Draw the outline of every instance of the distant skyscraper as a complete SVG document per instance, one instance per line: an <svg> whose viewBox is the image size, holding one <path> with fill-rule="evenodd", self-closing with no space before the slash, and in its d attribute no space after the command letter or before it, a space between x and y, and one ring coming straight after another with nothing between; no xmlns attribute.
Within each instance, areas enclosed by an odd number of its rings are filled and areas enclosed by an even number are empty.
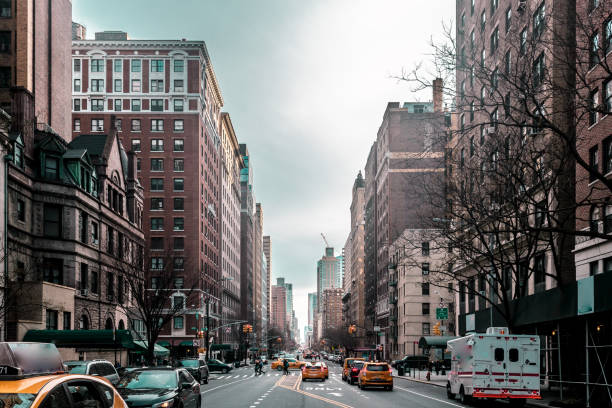
<svg viewBox="0 0 612 408"><path fill-rule="evenodd" d="M271 300L271 241L270 236L263 236L263 249L266 262L266 270L265 268L266 276L266 293L267 303L266 307L267 311L266 315L266 319L269 325L270 320L271 306L270 304Z"/></svg>
<svg viewBox="0 0 612 408"><path fill-rule="evenodd" d="M308 294L308 324L311 328L311 331L315 323L315 314L317 310L318 301L317 300L318 296L316 292L313 292Z"/></svg>
<svg viewBox="0 0 612 408"><path fill-rule="evenodd" d="M276 328L280 330L284 333L286 329L287 325L286 300L286 290L284 285L275 285L271 287L271 296L272 294L271 304L272 308L271 313L271 322L270 326Z"/></svg>
<svg viewBox="0 0 612 408"><path fill-rule="evenodd" d="M338 288L342 287L341 265L342 261L342 256L338 257L334 256L334 247L325 247L325 255L317 262L317 289L318 309L321 310L322 294L325 289Z"/></svg>

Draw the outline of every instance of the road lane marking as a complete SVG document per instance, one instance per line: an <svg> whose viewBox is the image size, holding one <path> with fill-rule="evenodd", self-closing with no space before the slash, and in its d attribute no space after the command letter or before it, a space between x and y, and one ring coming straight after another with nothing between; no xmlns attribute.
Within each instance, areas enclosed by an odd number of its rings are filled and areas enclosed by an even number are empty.
<svg viewBox="0 0 612 408"><path fill-rule="evenodd" d="M226 383L210 389L203 391L202 394L204 394L226 386L240 382L247 380L245 379L241 379L239 380L238 380Z"/></svg>
<svg viewBox="0 0 612 408"><path fill-rule="evenodd" d="M426 398L439 402L447 404L453 406L461 408L463 408L463 406L461 405L437 398L433 397L403 388L401 387L396 386L394 387L403 391L417 395Z"/></svg>

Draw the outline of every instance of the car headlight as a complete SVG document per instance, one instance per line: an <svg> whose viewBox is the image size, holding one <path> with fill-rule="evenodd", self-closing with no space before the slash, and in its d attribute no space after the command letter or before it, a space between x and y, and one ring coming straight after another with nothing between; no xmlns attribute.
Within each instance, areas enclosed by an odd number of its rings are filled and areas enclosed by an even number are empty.
<svg viewBox="0 0 612 408"><path fill-rule="evenodd" d="M153 405L153 408L170 408L174 406L174 400L172 399Z"/></svg>

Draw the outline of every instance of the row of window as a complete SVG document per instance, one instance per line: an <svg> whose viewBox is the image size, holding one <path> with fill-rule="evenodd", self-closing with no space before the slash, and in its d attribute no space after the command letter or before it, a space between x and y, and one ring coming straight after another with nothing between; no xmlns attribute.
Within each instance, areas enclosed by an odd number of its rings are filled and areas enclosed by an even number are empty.
<svg viewBox="0 0 612 408"><path fill-rule="evenodd" d="M602 141L602 160L603 166L600 170L599 157L599 145L593 146L589 151L589 164L591 168L597 172L602 171L603 175L612 172L612 136L610 136ZM589 174L589 181L592 182L596 180L595 174Z"/></svg>
<svg viewBox="0 0 612 408"><path fill-rule="evenodd" d="M598 88L594 89L589 95L588 103L589 115L589 126L596 124L600 118L600 111L602 107L607 113L612 113L612 78L611 78L602 83L603 94L600 100L600 92Z"/></svg>
<svg viewBox="0 0 612 408"><path fill-rule="evenodd" d="M94 93L104 93L106 92L104 79L91 79L90 82L89 92ZM165 92L164 83L164 79L150 79L150 85L149 92ZM113 79L112 82L113 87L109 92L121 93L126 92L130 92L130 90L124 90L123 83L123 79ZM138 93L143 92L140 79L131 79L130 83L131 87L130 88L132 93ZM184 92L185 89L184 84L184 80L180 79L175 79L173 82L173 92ZM82 80L78 78L73 80L73 92L81 92L82 88ZM2 51L2 32L0 32L0 54Z"/></svg>
<svg viewBox="0 0 612 408"><path fill-rule="evenodd" d="M150 192L160 192L164 191L164 178L150 178ZM173 191L180 192L184 191L184 178L173 178Z"/></svg>
<svg viewBox="0 0 612 408"><path fill-rule="evenodd" d="M46 309L46 324L45 326L46 330L59 330L59 323L58 319L59 313L57 310L50 309ZM72 326L71 323L71 319L72 313L64 311L62 314L63 317L62 322L62 330L71 330Z"/></svg>
<svg viewBox="0 0 612 408"><path fill-rule="evenodd" d="M90 61L90 72L105 72L105 59L93 58ZM165 68L164 62L169 60L159 59L150 59L150 72L164 72ZM130 59L129 62L131 72L141 72L142 68L142 59ZM122 59L113 58L112 60L113 72L119 73L123 71L124 64ZM185 60L181 59L175 59L173 62L173 72L184 72L185 66ZM77 58L73 60L73 72L81 72L82 68L82 60Z"/></svg>
<svg viewBox="0 0 612 408"><path fill-rule="evenodd" d="M604 56L612 51L612 17L605 21L603 26L602 31L604 35L603 47L601 43L599 31L596 31L589 39L589 67L591 68L599 64L600 60L600 51Z"/></svg>
<svg viewBox="0 0 612 408"><path fill-rule="evenodd" d="M159 198L155 197L151 199L151 208L150 206L151 211L159 211L164 210L165 206L164 198ZM173 204L173 211L184 211L184 198L175 197L177 198L172 198Z"/></svg>
<svg viewBox="0 0 612 408"><path fill-rule="evenodd" d="M150 228L153 231L164 231L164 217L151 217ZM184 231L184 217L173 217L173 226L172 231Z"/></svg>
<svg viewBox="0 0 612 408"><path fill-rule="evenodd" d="M151 152L164 152L164 139L151 139ZM184 152L184 139L173 139L173 152ZM141 143L141 139L132 139L131 142L132 151L137 152L142 151ZM176 159L181 161L181 168L182 166L182 159ZM184 171L182 170L174 170L177 171Z"/></svg>
<svg viewBox="0 0 612 408"><path fill-rule="evenodd" d="M150 124L151 122L150 132L164 132L164 119L151 119ZM104 132L104 119L97 118L95 119L91 119L91 132ZM142 132L142 126L141 119L131 119L130 126L130 130L133 132ZM173 132L184 132L184 119L173 119ZM73 129L76 133L81 131L81 119L74 119L73 124ZM122 126L122 119L115 119L115 128L119 131L123 131Z"/></svg>
<svg viewBox="0 0 612 408"><path fill-rule="evenodd" d="M167 249L165 246L165 242L164 237L151 237L150 248L152 250L163 250ZM171 249L176 250L185 250L185 237L173 237L173 243ZM176 270L176 264L175 267Z"/></svg>
<svg viewBox="0 0 612 408"><path fill-rule="evenodd" d="M94 112L105 111L106 103L106 99L90 99L90 111ZM150 99L150 111L155 112L164 112L164 99ZM129 111L136 112L142 111L142 100L140 99L125 100L128 101L130 105ZM180 99L173 99L173 112L184 112L184 100ZM120 99L114 99L113 106L115 111L124 111L124 100ZM82 100L77 98L73 100L73 111L77 112L82 110Z"/></svg>

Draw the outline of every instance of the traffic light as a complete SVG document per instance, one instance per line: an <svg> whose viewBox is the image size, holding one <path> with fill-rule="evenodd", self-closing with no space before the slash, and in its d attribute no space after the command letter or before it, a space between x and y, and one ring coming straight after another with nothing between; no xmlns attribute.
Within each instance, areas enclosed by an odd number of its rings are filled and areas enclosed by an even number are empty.
<svg viewBox="0 0 612 408"><path fill-rule="evenodd" d="M243 333L248 333L248 325L244 324L246 325L243 325Z"/></svg>
<svg viewBox="0 0 612 408"><path fill-rule="evenodd" d="M198 333L198 337L201 338L205 337L204 336L204 332L203 331L199 331Z"/></svg>
<svg viewBox="0 0 612 408"><path fill-rule="evenodd" d="M253 329L252 325L248 325L249 333L252 333L253 331Z"/></svg>
<svg viewBox="0 0 612 408"><path fill-rule="evenodd" d="M434 335L440 336L441 334L440 325L441 327L441 322L439 321L434 325L433 330Z"/></svg>
<svg viewBox="0 0 612 408"><path fill-rule="evenodd" d="M348 328L348 332L349 334L353 334L356 333L357 329L356 325L350 325Z"/></svg>

